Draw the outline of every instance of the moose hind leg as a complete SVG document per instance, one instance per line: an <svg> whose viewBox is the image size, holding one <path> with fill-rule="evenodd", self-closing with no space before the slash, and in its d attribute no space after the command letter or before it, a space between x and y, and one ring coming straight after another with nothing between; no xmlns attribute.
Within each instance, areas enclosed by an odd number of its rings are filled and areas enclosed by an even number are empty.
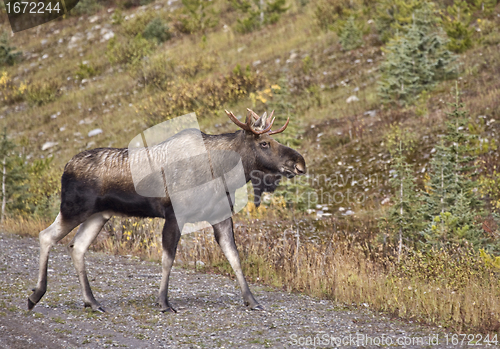
<svg viewBox="0 0 500 349"><path fill-rule="evenodd" d="M107 222L112 215L105 212L101 212L93 215L81 224L74 238L68 246L68 249L73 261L83 293L85 307L90 307L95 311L105 312L100 304L95 300L89 283L85 267L84 256L88 248L97 236L106 222Z"/></svg>
<svg viewBox="0 0 500 349"><path fill-rule="evenodd" d="M181 234L180 229L174 216L170 219L166 219L162 234L162 245L163 249L162 258L162 276L159 293L159 302L162 312L177 312L170 304L168 298L168 292L169 278L171 270L175 257L177 247Z"/></svg>
<svg viewBox="0 0 500 349"><path fill-rule="evenodd" d="M264 309L255 299L249 288L244 276L241 266L240 260L234 238L233 224L231 217L221 222L213 225L214 233L216 241L217 241L235 273L241 289L243 298L246 306L248 306L253 310L262 310Z"/></svg>
<svg viewBox="0 0 500 349"><path fill-rule="evenodd" d="M39 234L40 247L39 266L39 273L37 285L33 290L33 294L28 299L28 309L32 310L34 306L38 303L45 293L47 286L47 269L50 249L80 223L79 221L64 219L61 213L59 213L54 222Z"/></svg>

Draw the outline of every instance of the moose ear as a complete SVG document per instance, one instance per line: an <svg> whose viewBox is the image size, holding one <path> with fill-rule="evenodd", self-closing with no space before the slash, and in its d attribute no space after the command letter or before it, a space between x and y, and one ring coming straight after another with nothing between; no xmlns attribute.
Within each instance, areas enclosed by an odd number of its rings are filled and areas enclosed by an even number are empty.
<svg viewBox="0 0 500 349"><path fill-rule="evenodd" d="M267 116L267 112L264 112L264 114L256 120L253 126L255 128L253 129L262 130L266 127Z"/></svg>

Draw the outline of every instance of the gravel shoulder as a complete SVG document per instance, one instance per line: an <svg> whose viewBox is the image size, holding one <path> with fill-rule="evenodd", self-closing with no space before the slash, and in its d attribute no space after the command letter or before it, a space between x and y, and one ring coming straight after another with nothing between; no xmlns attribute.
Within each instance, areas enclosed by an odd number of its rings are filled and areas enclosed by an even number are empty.
<svg viewBox="0 0 500 349"><path fill-rule="evenodd" d="M107 311L103 314L84 309L80 288L71 260L63 245L57 245L50 253L48 291L32 312L27 311L27 297L36 283L38 267L38 240L0 233L0 348L94 348L113 347L152 348L275 348L354 347L377 347L377 338L387 345L390 337L393 345L407 348L446 347L443 330L389 319L367 310L345 310L332 301L318 300L307 296L292 294L259 285L250 285L255 296L266 308L265 312L250 311L244 306L236 280L224 276L200 273L174 266L170 284L170 297L172 305L178 309L178 314L160 314L156 301L161 274L159 264L124 256L116 256L89 251L86 260L89 277L95 295ZM438 335L440 344L435 343Z"/></svg>

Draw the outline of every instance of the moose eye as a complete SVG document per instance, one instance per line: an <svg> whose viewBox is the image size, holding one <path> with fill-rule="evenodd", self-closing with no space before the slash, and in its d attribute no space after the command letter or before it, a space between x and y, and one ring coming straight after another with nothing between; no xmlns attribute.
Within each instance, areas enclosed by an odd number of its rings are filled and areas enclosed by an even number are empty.
<svg viewBox="0 0 500 349"><path fill-rule="evenodd" d="M268 148L269 146L269 142L263 142L259 144L261 145L260 146L263 148Z"/></svg>

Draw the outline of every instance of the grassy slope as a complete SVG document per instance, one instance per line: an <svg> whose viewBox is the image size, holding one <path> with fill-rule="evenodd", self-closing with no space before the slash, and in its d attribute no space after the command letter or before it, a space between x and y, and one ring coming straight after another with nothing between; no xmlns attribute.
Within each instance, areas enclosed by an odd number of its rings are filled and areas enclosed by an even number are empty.
<svg viewBox="0 0 500 349"><path fill-rule="evenodd" d="M170 59L179 64L201 57L213 57L211 67L192 78L183 79L189 84L227 74L238 64L244 67L249 65L267 77L270 85L285 77L289 80L292 95L287 98L295 108L292 118L296 133L287 136L305 138L299 148L305 155L313 173L345 173L347 166L353 166L355 172L364 176L375 174L380 185L358 188L361 193L368 189L366 205L373 209L388 193L384 186L387 167L384 148L380 145L390 123L397 122L414 129L422 141L414 160L424 164L439 132L454 81L441 83L428 101L426 115L417 118L414 108L399 110L388 110L379 104L376 94L377 67L384 55L379 47L365 43L365 47L349 52L342 51L335 33L320 31L314 23L313 5L298 9L293 2L290 12L277 24L246 35L236 34L233 29L236 14L222 6L218 27L202 41L199 35L179 35L157 48L150 58L163 64ZM164 91L140 84L141 73L148 72L147 62L138 70L111 65L105 55L107 42L99 42L101 27L108 27L124 40L122 27L129 23L111 26L111 12L104 8L97 14L98 19L87 16L66 18L15 34L10 40L24 53L24 61L6 70L13 79L30 83L54 80L62 87L60 98L41 107L31 107L25 102L0 108L2 123L24 148L25 153L36 157L56 155L55 165L61 168L76 153L88 147L108 146L125 147L130 139L147 126L147 118L142 107L161 98ZM487 115L488 120L497 117L498 83L494 78L499 68L498 46L478 46L459 58L462 72L459 83L475 123L478 115ZM235 105L225 105L212 117L200 117L200 125L204 131L212 133L231 131L235 129L223 113L223 108L229 108L241 113L252 103L247 97ZM167 17L170 7L162 1L127 11L123 15L150 13L156 11ZM75 77L79 64L86 60L99 74L83 83ZM494 125L482 127L483 136L495 137ZM93 128L102 128L104 133L92 139L86 136ZM41 147L47 141L59 142L58 146L42 152ZM353 94L359 97L359 102L347 104L345 99ZM267 105L257 101L256 111L267 109ZM3 13L2 31L8 31L8 24ZM68 48L71 37L76 40L79 33L82 37L74 42L73 48ZM377 110L375 118L363 113L369 110ZM94 39L86 40L89 33L94 34ZM49 116L60 113L55 120Z"/></svg>
<svg viewBox="0 0 500 349"><path fill-rule="evenodd" d="M303 138L298 148L305 156L311 173L325 174L332 178L336 176L374 176L376 181L334 189L344 193L348 189L366 194L367 199L361 204L351 204L343 201L330 207L340 219L336 208L349 206L367 221L380 216L381 200L391 194L386 184L389 156L382 143L390 125L398 121L417 134L418 146L413 156L419 170L424 167L443 127L443 122L455 81L440 83L427 101L417 107L428 110L418 117L415 106L405 109L389 109L380 105L376 95L379 62L384 58L380 46L372 45L369 36L365 37L365 47L349 52L342 51L335 33L320 31L314 23L313 3L300 10L293 1L291 10L276 24L253 33L242 35L234 32L235 14L222 7L218 26L203 39L198 35L177 34L169 41L159 46L137 72L123 66L111 65L105 55L107 43L85 38L91 30L98 38L101 27L109 26L121 40L126 39L121 26L111 26L111 13L106 8L97 13L98 19L92 22L89 16L68 18L15 34L11 39L14 45L24 52L24 60L7 71L17 84L22 81L32 83L56 80L64 89L60 97L41 107L30 106L27 102L0 106L0 126L5 127L31 157L55 156L54 165L62 171L63 166L74 154L89 147L111 146L126 147L130 139L148 126L148 117L143 107L150 107L166 93L142 82L140 72L149 72L149 62L157 61L164 66L172 59L177 67L193 60L212 58L211 68L203 69L193 76L183 76L181 80L191 87L198 82L229 74L238 63L243 67L248 65L266 77L270 86L286 76L291 93L287 100L293 105L292 124L286 136ZM473 123L481 137L498 141L500 108L500 54L497 42L487 45L479 44L459 57L461 72L458 82ZM211 116L200 116L200 125L203 131L210 133L228 132L237 129L222 112L225 107L241 114L253 103L248 96L234 103L224 105ZM169 11L166 1L157 1L145 7L124 11L124 15L139 15L160 6L158 13L167 18ZM365 294L358 297L355 284L351 296L339 295L329 284L319 287L327 297L339 297L349 303L367 299ZM99 73L84 83L75 76L81 61L88 61ZM367 295L388 295L395 291L386 285L384 272L380 271L380 283L367 287ZM482 171L492 171L499 159L495 151L483 155ZM302 290L314 287L300 285L300 278L291 272L282 277L292 288ZM378 308L404 315L399 306L384 307L388 299L380 296ZM253 108L262 113L276 97L265 104L257 101ZM40 148L46 141L56 141L58 145L45 151ZM79 33L83 34L73 48L68 50L70 39ZM89 139L87 132L99 127L105 132ZM1 14L1 31L8 31L5 14ZM359 97L359 102L347 104L346 99L353 94ZM500 17L495 15L493 19L499 28ZM376 109L375 117L364 113ZM346 285L352 284L346 271ZM254 255L262 255L267 245ZM407 310L418 315L420 310ZM54 120L51 115L61 112ZM347 263L341 259L339 267ZM268 281L276 277L273 273ZM457 296L456 304L462 300ZM429 314L421 312L423 318ZM439 302L439 296L432 301Z"/></svg>

